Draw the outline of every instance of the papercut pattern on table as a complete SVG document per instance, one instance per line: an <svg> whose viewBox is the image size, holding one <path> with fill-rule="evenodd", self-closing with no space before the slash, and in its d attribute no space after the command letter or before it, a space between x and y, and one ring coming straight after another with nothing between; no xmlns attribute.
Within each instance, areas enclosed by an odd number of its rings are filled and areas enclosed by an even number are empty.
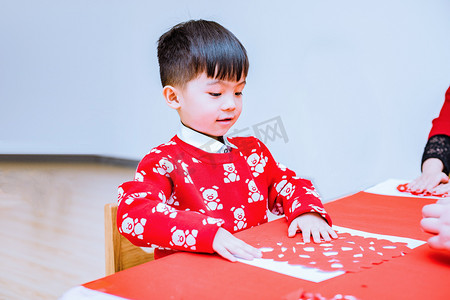
<svg viewBox="0 0 450 300"><path fill-rule="evenodd" d="M393 242L384 239L368 238L360 236L355 236L348 233L339 233L338 238L328 242L323 242L319 244L311 243L305 244L300 234L294 238L284 238L278 242L261 242L256 246L262 249L264 259L272 259L276 261L286 261L292 265L301 265L319 269L325 271L336 271L357 272L389 260L393 258L401 256L410 251L406 243L397 242Z"/></svg>
<svg viewBox="0 0 450 300"><path fill-rule="evenodd" d="M327 298L323 296L319 293L313 293L303 292L300 296L298 300L357 300L359 299L354 296L350 295L344 295L338 294L336 295L332 298Z"/></svg>
<svg viewBox="0 0 450 300"><path fill-rule="evenodd" d="M283 299L290 300L360 300L360 299L352 295L348 295L338 294L334 295L332 298L324 296L320 293L314 292L309 292L302 290L304 289L299 289L298 291L292 292L287 295L284 296Z"/></svg>
<svg viewBox="0 0 450 300"><path fill-rule="evenodd" d="M408 193L412 195L418 196L431 197L429 196L438 197L448 197L450 196L448 192L447 192L443 194L439 194L427 191L428 190L421 191L423 192L418 192L411 190L407 187L408 183L404 183L397 186L397 190L404 193Z"/></svg>

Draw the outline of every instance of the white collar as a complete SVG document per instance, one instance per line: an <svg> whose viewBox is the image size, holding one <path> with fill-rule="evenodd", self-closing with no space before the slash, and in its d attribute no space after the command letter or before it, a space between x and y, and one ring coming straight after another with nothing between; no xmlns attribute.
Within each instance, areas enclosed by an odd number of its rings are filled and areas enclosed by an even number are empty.
<svg viewBox="0 0 450 300"><path fill-rule="evenodd" d="M227 137L223 137L225 143L223 143L208 136L185 126L182 122L177 133L178 138L187 143L204 151L211 153L226 153L231 151L231 147L237 149L237 147L228 141Z"/></svg>

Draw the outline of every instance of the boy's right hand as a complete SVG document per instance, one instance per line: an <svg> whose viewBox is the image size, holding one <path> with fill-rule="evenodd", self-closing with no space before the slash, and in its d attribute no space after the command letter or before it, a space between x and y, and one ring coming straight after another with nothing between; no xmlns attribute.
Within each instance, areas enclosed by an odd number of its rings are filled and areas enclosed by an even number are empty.
<svg viewBox="0 0 450 300"><path fill-rule="evenodd" d="M239 239L235 237L229 232L223 228L219 228L215 236L212 246L215 252L216 252L224 258L232 262L236 262L238 258L249 260L262 257L262 252L258 249L251 246Z"/></svg>

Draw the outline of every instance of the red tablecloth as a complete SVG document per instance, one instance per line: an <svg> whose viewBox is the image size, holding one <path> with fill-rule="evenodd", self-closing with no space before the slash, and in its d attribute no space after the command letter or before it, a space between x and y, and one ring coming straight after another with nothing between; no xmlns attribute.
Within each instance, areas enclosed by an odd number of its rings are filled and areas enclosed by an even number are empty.
<svg viewBox="0 0 450 300"><path fill-rule="evenodd" d="M310 292L317 292L328 297L338 294L353 295L361 299L450 299L449 277L450 273L450 255L432 250L426 245L415 248L406 255L356 273L349 273L318 283L303 280L245 264L228 262L216 255L179 253L120 272L83 285L88 288L130 299L296 299L302 290ZM425 240L430 236L420 230L421 210L424 205L435 202L435 200L381 195L361 192L345 197L325 205L333 220L333 224L369 232ZM287 225L283 218L236 234L240 238L246 241L246 236L253 236L268 229L279 230L281 235L287 233Z"/></svg>

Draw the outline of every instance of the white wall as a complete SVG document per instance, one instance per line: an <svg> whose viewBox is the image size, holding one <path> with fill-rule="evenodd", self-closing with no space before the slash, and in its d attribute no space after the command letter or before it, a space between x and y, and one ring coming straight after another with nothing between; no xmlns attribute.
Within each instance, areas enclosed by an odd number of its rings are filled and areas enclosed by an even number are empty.
<svg viewBox="0 0 450 300"><path fill-rule="evenodd" d="M245 92L244 113L235 128L242 129L277 116L281 118L289 140L287 144L280 138L267 143L276 158L305 177L312 178L325 201L365 188L390 177L413 178L419 174L421 155L432 120L438 113L450 82L450 0L422 1L392 0L252 1L232 0L217 2L207 0L171 1L70 0L66 1L0 0L0 153L93 154L139 159L152 147L168 140L177 131L177 114L165 106L161 93L156 55L156 41L161 34L178 22L199 18L216 20L235 33L247 48L252 63Z"/></svg>

